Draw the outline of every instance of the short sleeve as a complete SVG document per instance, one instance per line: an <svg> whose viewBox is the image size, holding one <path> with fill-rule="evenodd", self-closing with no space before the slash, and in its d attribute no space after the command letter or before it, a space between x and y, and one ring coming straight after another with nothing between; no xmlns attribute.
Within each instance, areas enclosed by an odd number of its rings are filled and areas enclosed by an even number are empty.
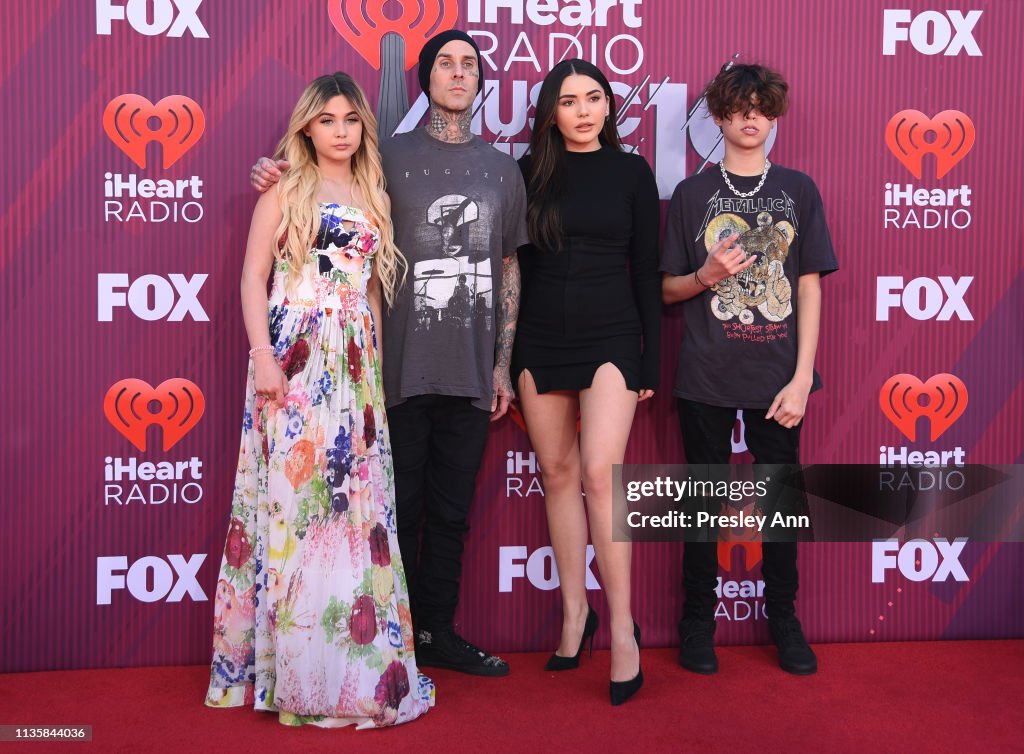
<svg viewBox="0 0 1024 754"><path fill-rule="evenodd" d="M667 213L665 235L659 271L675 275L683 275L691 273L694 267L689 250L688 240L685 228L683 189L681 182L673 193Z"/></svg>
<svg viewBox="0 0 1024 754"><path fill-rule="evenodd" d="M510 184L508 190L502 226L502 256L510 256L516 253L518 247L529 243L526 224L526 194L525 183L519 166L513 163L513 169L507 172L507 179Z"/></svg>
<svg viewBox="0 0 1024 754"><path fill-rule="evenodd" d="M802 197L799 232L801 236L798 275L818 273L823 276L838 269L838 264L826 220L823 202L817 187L811 179L807 178Z"/></svg>

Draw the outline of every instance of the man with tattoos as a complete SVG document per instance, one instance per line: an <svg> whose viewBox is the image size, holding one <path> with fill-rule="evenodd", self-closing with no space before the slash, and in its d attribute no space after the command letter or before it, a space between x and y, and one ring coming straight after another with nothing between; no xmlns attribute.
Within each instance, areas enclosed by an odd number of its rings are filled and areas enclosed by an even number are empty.
<svg viewBox="0 0 1024 754"><path fill-rule="evenodd" d="M407 277L392 306L383 313L383 367L387 412L394 459L398 537L412 604L418 665L496 677L509 673L507 663L460 638L452 623L459 596L463 542L477 475L488 434L488 423L503 416L513 395L509 367L519 305L520 277L516 249L527 242L524 185L516 162L470 132L473 102L483 83L479 49L468 34L451 29L428 41L419 55L419 82L431 101L428 125L383 141L381 148L397 244L408 261ZM264 190L279 179L282 165L263 158L254 169L254 184Z"/></svg>

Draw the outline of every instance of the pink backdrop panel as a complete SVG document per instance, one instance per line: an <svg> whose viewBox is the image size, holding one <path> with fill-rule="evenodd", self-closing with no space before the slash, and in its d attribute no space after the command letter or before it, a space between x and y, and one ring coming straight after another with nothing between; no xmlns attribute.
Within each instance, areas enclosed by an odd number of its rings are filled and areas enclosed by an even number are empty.
<svg viewBox="0 0 1024 754"><path fill-rule="evenodd" d="M1016 53L1024 27L1018 2L976 0L948 11L918 0L858 3L767 0L728 3L448 0L423 0L418 22L381 42L351 8L375 5L391 20L397 3L324 1L207 0L188 12L169 0L50 0L0 5L0 97L7 148L0 204L3 336L12 360L5 383L11 420L2 440L4 472L1 671L205 662L209 657L212 602L236 463L247 349L237 290L249 218L256 196L246 182L254 158L271 153L304 84L324 71L345 70L363 84L383 121L402 131L414 126L427 104L407 63L422 35L453 24L478 37L489 83L474 128L499 148L518 156L528 142L531 92L562 54L590 58L608 72L620 101L624 141L652 163L665 201L678 181L718 158L717 133L698 105L702 87L729 59L764 62L781 70L791 84L792 104L771 145L771 159L813 175L822 193L842 270L826 280L818 366L827 388L811 398L804 436L804 461L814 463L875 463L881 449L962 450L969 463L1021 463L1024 286L1019 255L1022 147L1006 105L1023 87ZM877 555L871 542L802 546L800 612L813 642L1024 636L1021 599L1024 547L971 541L959 557L968 580L913 581L896 568L873 580ZM549 649L561 622L539 477L524 430L507 419L494 427L471 521L459 622L466 637L496 651ZM970 401L961 418L934 442L908 440L879 410L878 393L890 375L952 373L964 383ZM648 646L671 645L681 608L681 544L642 544L634 549L635 606ZM637 414L626 463L683 461L670 387L683 325L679 310L664 310L662 388ZM757 588L759 552L724 549L718 638L727 644L767 639ZM950 122L971 123L975 140L913 162L886 126L903 111L928 131ZM167 429L119 424L117 396L149 402L174 394L202 416L181 438ZM176 142L150 131L173 116L189 134ZM331 19L352 21L344 35Z"/></svg>

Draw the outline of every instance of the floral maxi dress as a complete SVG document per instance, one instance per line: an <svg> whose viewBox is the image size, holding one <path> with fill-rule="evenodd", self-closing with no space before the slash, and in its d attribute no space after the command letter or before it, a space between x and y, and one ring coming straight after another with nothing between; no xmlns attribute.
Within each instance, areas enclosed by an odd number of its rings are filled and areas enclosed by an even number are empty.
<svg viewBox="0 0 1024 754"><path fill-rule="evenodd" d="M368 727L398 724L417 718L433 704L433 684L417 671L406 581L396 537L393 468L374 329L366 292L380 233L357 208L321 203L321 228L299 279L288 291L289 269L283 261L275 264L269 311L270 333L275 355L290 383L284 407L255 395L252 362L249 366L241 443L229 527L216 591L211 676L206 702L210 706L255 705L256 709L278 711L282 723Z"/></svg>

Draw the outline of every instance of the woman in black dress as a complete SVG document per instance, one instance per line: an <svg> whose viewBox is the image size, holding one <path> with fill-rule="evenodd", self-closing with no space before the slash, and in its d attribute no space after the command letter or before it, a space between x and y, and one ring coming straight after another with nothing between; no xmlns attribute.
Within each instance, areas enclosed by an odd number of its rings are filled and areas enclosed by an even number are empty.
<svg viewBox="0 0 1024 754"><path fill-rule="evenodd" d="M584 643L593 637L598 621L587 600L585 582L588 521L611 617L611 702L618 705L640 688L639 634L630 609L630 543L612 541L612 465L622 463L637 402L651 397L658 382L660 291L658 252L659 195L653 174L643 157L622 151L616 127L615 99L605 75L593 65L578 59L561 62L545 77L538 99L530 153L519 162L528 186L528 222L531 245L520 250L523 290L512 367L530 439L542 470L549 529L561 583L563 626L559 648L546 665L550 671L577 667Z"/></svg>

